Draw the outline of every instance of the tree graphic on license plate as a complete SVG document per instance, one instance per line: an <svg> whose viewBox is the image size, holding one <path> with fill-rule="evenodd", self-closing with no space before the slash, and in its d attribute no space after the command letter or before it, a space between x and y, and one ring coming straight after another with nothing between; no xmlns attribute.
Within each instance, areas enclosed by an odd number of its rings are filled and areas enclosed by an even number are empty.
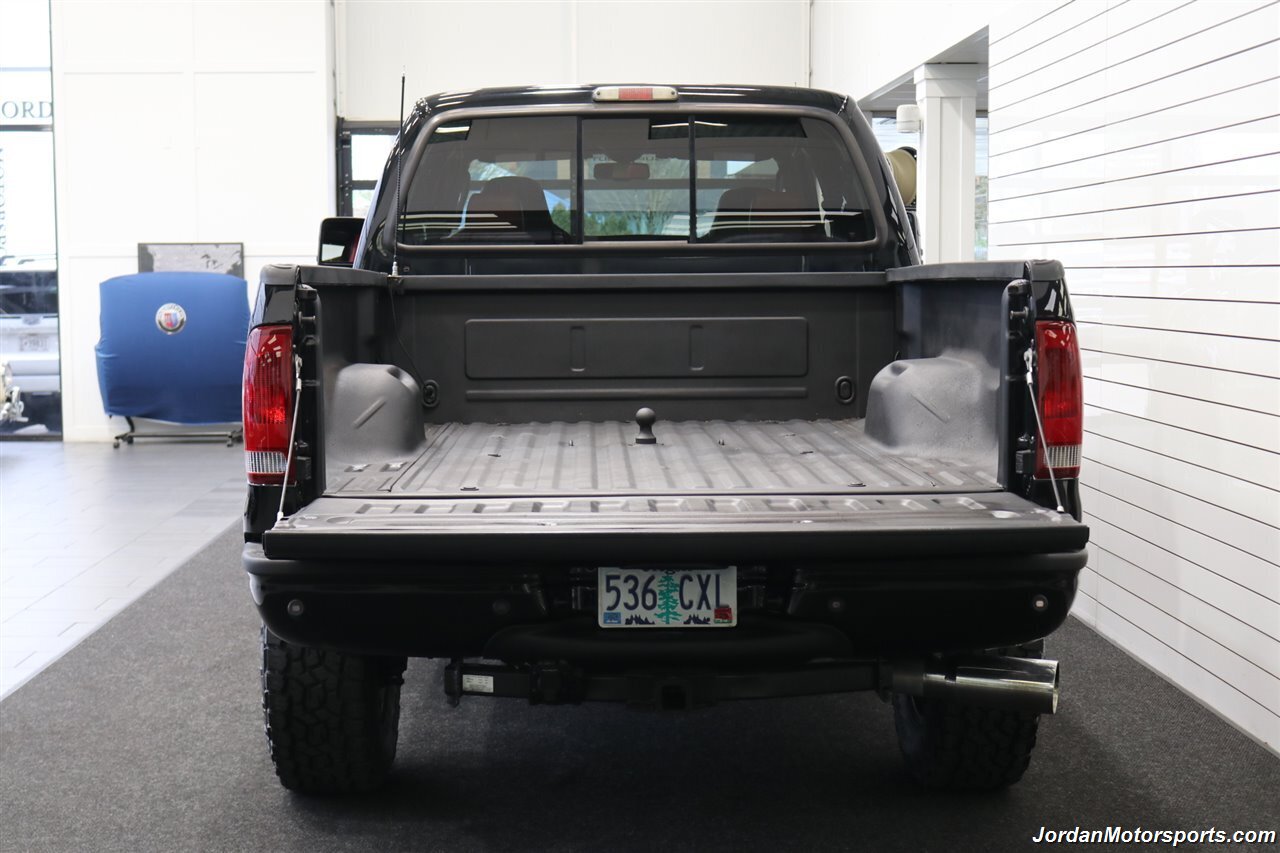
<svg viewBox="0 0 1280 853"><path fill-rule="evenodd" d="M679 596L679 586L674 575L674 571L667 570L662 576L657 583L658 605L653 615L667 625L681 620Z"/></svg>

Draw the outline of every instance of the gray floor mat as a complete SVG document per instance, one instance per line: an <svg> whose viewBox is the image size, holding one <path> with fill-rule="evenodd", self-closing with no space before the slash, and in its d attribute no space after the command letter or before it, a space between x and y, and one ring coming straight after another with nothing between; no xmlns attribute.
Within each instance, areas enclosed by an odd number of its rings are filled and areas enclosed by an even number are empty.
<svg viewBox="0 0 1280 853"><path fill-rule="evenodd" d="M1280 760L1073 619L1049 641L1051 653L1063 661L1061 712L1044 722L1032 767L1021 783L1005 792L980 796L933 795L909 785L898 753L889 709L871 694L729 704L690 714L645 714L611 706L533 707L515 700L468 700L455 710L444 703L439 662L413 661L407 674L397 768L387 790L365 798L305 799L278 787L268 759L259 707L257 621L239 563L239 530L234 528L50 668L0 703L0 850L64 851L593 850L874 850L879 851L1028 850L1041 828L1262 829L1280 825Z"/></svg>

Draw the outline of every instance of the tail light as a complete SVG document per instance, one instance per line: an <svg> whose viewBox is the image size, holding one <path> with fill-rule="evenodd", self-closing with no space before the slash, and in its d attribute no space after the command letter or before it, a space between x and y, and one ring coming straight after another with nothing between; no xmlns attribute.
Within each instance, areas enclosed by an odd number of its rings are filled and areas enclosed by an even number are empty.
<svg viewBox="0 0 1280 853"><path fill-rule="evenodd" d="M1036 339L1038 374L1036 384L1044 438L1037 451L1036 477L1047 478L1051 469L1054 476L1060 478L1073 478L1079 476L1083 427L1082 379L1078 343L1074 323L1050 319L1036 322Z"/></svg>
<svg viewBox="0 0 1280 853"><path fill-rule="evenodd" d="M294 370L292 348L292 328L287 325L268 325L252 329L248 334L243 377L243 421L246 470L248 483L258 485L280 485L284 483L291 434L294 388Z"/></svg>

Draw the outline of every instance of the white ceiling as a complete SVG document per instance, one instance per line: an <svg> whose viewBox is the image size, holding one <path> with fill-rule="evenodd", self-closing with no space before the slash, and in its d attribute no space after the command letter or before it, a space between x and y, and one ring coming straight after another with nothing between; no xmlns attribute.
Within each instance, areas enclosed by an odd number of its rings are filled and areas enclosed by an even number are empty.
<svg viewBox="0 0 1280 853"><path fill-rule="evenodd" d="M929 64L953 63L958 64L977 64L983 66L978 81L977 110L984 113L987 109L988 84L986 70L988 51L988 30L984 28L967 39L954 45L929 60ZM864 112L894 112L899 105L916 103L913 69L859 101L859 105Z"/></svg>

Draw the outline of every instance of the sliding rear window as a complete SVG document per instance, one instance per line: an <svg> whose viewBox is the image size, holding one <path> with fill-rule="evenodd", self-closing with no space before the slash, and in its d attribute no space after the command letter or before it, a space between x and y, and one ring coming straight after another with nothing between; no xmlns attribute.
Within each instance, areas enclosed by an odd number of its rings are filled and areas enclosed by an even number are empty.
<svg viewBox="0 0 1280 853"><path fill-rule="evenodd" d="M409 244L554 244L598 242L852 242L872 238L867 198L841 134L827 121L804 117L705 114L694 116L668 114L651 116L575 117L500 117L442 124L434 129L408 191L400 241Z"/></svg>
<svg viewBox="0 0 1280 853"><path fill-rule="evenodd" d="M400 238L406 244L431 244L443 242L552 244L574 242L575 165L577 157L577 118L570 116L552 117L509 117L446 123L435 127L408 190Z"/></svg>

